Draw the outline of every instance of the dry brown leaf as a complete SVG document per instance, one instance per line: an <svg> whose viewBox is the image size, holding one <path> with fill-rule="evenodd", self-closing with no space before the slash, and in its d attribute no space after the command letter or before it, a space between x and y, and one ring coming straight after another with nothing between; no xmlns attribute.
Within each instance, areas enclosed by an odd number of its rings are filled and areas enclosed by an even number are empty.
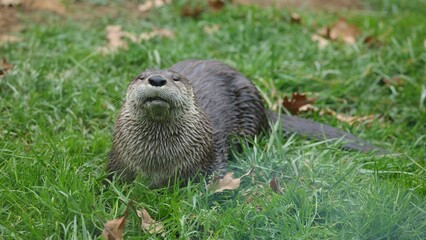
<svg viewBox="0 0 426 240"><path fill-rule="evenodd" d="M123 41L122 38L123 36L122 27L118 25L111 25L106 27L106 33L109 44L110 47L115 49L118 48L123 48L127 49L127 42Z"/></svg>
<svg viewBox="0 0 426 240"><path fill-rule="evenodd" d="M279 194L283 194L283 190L276 176L274 176L271 180L269 184L271 188L274 192Z"/></svg>
<svg viewBox="0 0 426 240"><path fill-rule="evenodd" d="M199 16L203 11L203 9L200 3L198 2L194 5L190 3L192 2L187 0L181 10L181 16L186 17L191 17L195 18Z"/></svg>
<svg viewBox="0 0 426 240"><path fill-rule="evenodd" d="M6 73L7 72L13 68L13 65L9 64L6 59L7 58L3 58L1 62L0 63L0 77L3 77Z"/></svg>
<svg viewBox="0 0 426 240"><path fill-rule="evenodd" d="M345 122L351 125L358 122L368 123L374 121L376 118L377 117L373 114L366 116L348 116L341 114L337 114L335 117L339 120L343 122Z"/></svg>
<svg viewBox="0 0 426 240"><path fill-rule="evenodd" d="M10 43L19 42L23 40L19 37L11 35L0 35L0 46L1 44Z"/></svg>
<svg viewBox="0 0 426 240"><path fill-rule="evenodd" d="M368 36L364 38L363 43L369 47L379 47L383 45L383 43L379 40L376 38L372 36Z"/></svg>
<svg viewBox="0 0 426 240"><path fill-rule="evenodd" d="M141 229L145 231L147 231L151 234L158 233L162 231L164 226L163 225L161 222L158 222L152 219L148 212L143 208L141 209L143 210L137 210L137 214L141 219Z"/></svg>
<svg viewBox="0 0 426 240"><path fill-rule="evenodd" d="M139 35L138 43L139 42L146 40L149 40L153 38L158 36L161 37L172 38L174 37L174 33L172 30L168 29L154 29L153 31L149 32L144 32Z"/></svg>
<svg viewBox="0 0 426 240"><path fill-rule="evenodd" d="M214 11L216 11L221 10L224 6L225 4L223 0L207 0L207 4L209 8L210 9Z"/></svg>
<svg viewBox="0 0 426 240"><path fill-rule="evenodd" d="M381 79L379 83L379 84L389 86L402 86L404 84L404 80L400 77L399 76L395 76L391 78L386 78L386 77Z"/></svg>
<svg viewBox="0 0 426 240"><path fill-rule="evenodd" d="M166 4L168 4L172 1L168 0L148 0L142 4L138 5L138 9L139 11L144 13L149 11L155 8L158 8Z"/></svg>
<svg viewBox="0 0 426 240"><path fill-rule="evenodd" d="M127 49L127 42L125 42L122 38L123 36L122 27L118 25L111 25L106 27L106 35L108 42L109 43L105 46L100 48L100 51L104 53L108 53L113 52L121 48L126 49Z"/></svg>
<svg viewBox="0 0 426 240"><path fill-rule="evenodd" d="M286 95L284 98L282 104L284 108L285 108L293 114L297 114L303 110L305 111L309 109L309 107L301 108L305 106L311 104L316 100L312 98L310 99L308 99L305 94L295 93L293 93L291 99L289 99Z"/></svg>
<svg viewBox="0 0 426 240"><path fill-rule="evenodd" d="M139 43L143 41L149 40L157 36L170 38L174 37L174 31L167 29L155 29L150 32L144 32L138 35L130 32L122 31L122 27L118 25L111 25L106 27L106 33L108 41L108 44L100 48L100 51L105 54L113 52L119 49L123 49L127 50L128 46L127 42L123 39L125 38L134 43Z"/></svg>
<svg viewBox="0 0 426 240"><path fill-rule="evenodd" d="M226 173L224 177L222 179L218 178L214 178L207 186L207 189L213 193L222 192L225 190L231 190L238 189L242 178L252 173L254 169L252 168L250 171L238 178L233 178L233 173L231 172Z"/></svg>
<svg viewBox="0 0 426 240"><path fill-rule="evenodd" d="M291 12L290 18L290 22L294 24L301 24L301 18L299 14L293 12L292 14Z"/></svg>
<svg viewBox="0 0 426 240"><path fill-rule="evenodd" d="M324 48L329 44L329 40L328 40L325 38L317 34L313 34L311 37L311 40L315 42L317 42L318 46L319 49L323 49Z"/></svg>
<svg viewBox="0 0 426 240"><path fill-rule="evenodd" d="M360 34L360 30L354 25L348 23L345 18L341 18L330 26L319 30L317 34L312 35L311 39L314 41L318 41L319 47L320 49L326 46L328 42L324 40L328 39L334 41L342 41L347 44L356 44L356 39Z"/></svg>
<svg viewBox="0 0 426 240"><path fill-rule="evenodd" d="M129 212L127 208L123 216L123 217L108 221L104 226L104 231L103 229L102 235L105 239L112 240L122 240L124 232L125 224Z"/></svg>
<svg viewBox="0 0 426 240"><path fill-rule="evenodd" d="M311 104L307 104L303 106L302 105L299 109L299 112L306 112L310 111L317 112L319 109Z"/></svg>
<svg viewBox="0 0 426 240"><path fill-rule="evenodd" d="M220 26L218 24L215 24L211 25L204 25L203 29L205 33L209 34L210 35L216 32L220 29Z"/></svg>
<svg viewBox="0 0 426 240"><path fill-rule="evenodd" d="M374 121L378 118L373 114L366 116L349 116L342 114L336 112L330 109L320 110L320 115L324 115L325 114L334 116L337 119L342 122L345 122L351 125L358 122L369 123Z"/></svg>
<svg viewBox="0 0 426 240"><path fill-rule="evenodd" d="M339 20L330 27L328 32L329 34L329 38L333 40L341 40L346 43L348 44L352 44L356 43L356 37L360 34L360 30L354 25L349 24L344 18L340 18Z"/></svg>

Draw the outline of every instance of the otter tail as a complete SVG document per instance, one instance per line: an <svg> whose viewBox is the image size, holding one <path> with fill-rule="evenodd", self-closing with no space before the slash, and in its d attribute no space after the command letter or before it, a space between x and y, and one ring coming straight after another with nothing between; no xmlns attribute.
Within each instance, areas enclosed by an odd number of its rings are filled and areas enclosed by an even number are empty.
<svg viewBox="0 0 426 240"><path fill-rule="evenodd" d="M296 133L306 137L310 139L317 140L330 140L341 141L344 149L349 150L354 150L362 152L375 152L379 154L383 154L390 153L386 150L368 143L364 140L358 138L351 134L328 125L297 117L283 114L279 116L276 112L268 111L268 118L270 122L275 123L280 119L283 130L286 134L292 134Z"/></svg>

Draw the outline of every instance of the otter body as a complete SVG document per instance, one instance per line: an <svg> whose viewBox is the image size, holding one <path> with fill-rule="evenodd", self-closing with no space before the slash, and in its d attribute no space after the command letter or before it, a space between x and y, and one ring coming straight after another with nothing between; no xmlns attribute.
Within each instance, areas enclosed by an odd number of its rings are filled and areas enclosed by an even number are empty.
<svg viewBox="0 0 426 240"><path fill-rule="evenodd" d="M115 172L128 180L133 179L137 174L141 174L149 179L152 187L158 187L166 185L170 179L178 178L187 179L198 173L208 174L214 171L223 169L228 158L229 146L229 136L252 137L269 128L269 123L278 120L277 114L271 112L264 108L261 97L254 85L236 70L218 61L184 61L176 64L167 70L148 70L142 73L132 81L128 88L126 99L116 122L113 138L113 145L109 155L108 172ZM345 143L344 147L361 151L381 150L348 133L323 124L296 117L283 115L281 119L284 131L288 133L298 133L314 139L343 139Z"/></svg>

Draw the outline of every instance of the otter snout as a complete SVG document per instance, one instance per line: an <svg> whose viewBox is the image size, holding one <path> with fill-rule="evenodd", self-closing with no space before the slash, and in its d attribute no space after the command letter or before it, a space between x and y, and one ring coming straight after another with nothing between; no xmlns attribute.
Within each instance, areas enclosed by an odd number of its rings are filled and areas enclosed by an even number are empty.
<svg viewBox="0 0 426 240"><path fill-rule="evenodd" d="M167 82L167 81L163 76L159 75L155 75L150 77L149 76L148 83L153 86L158 87L164 86Z"/></svg>

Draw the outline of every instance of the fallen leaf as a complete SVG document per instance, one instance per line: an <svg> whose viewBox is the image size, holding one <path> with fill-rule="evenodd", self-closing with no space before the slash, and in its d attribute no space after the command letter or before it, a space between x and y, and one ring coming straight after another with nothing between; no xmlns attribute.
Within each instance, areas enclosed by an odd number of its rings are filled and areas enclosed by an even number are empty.
<svg viewBox="0 0 426 240"><path fill-rule="evenodd" d="M138 5L138 11L139 11L144 13L149 11L153 9L154 8L158 8L166 4L168 4L172 1L168 0L148 0L142 4Z"/></svg>
<svg viewBox="0 0 426 240"><path fill-rule="evenodd" d="M350 116L338 113L330 109L324 109L326 110L321 110L319 114L321 115L325 115L325 114L333 116L337 119L342 122L345 122L351 125L352 125L359 122L367 123L375 121L377 118L377 116L373 114L365 116Z"/></svg>
<svg viewBox="0 0 426 240"><path fill-rule="evenodd" d="M181 16L186 17L191 17L195 18L199 16L203 11L203 9L199 2L196 2L195 5L190 1L186 0L181 10Z"/></svg>
<svg viewBox="0 0 426 240"><path fill-rule="evenodd" d="M310 111L317 112L318 110L319 109L311 104L307 104L303 106L302 105L299 109L299 112L306 112Z"/></svg>
<svg viewBox="0 0 426 240"><path fill-rule="evenodd" d="M340 114L337 114L336 117L339 120L343 122L349 123L351 125L358 122L363 122L365 123L374 121L376 118L377 117L373 114L366 116L348 116Z"/></svg>
<svg viewBox="0 0 426 240"><path fill-rule="evenodd" d="M220 29L220 26L218 24L215 24L211 25L204 25L203 29L205 33L209 34L210 35L216 32Z"/></svg>
<svg viewBox="0 0 426 240"><path fill-rule="evenodd" d="M19 37L11 35L0 35L0 46L1 44L10 43L19 42L23 40Z"/></svg>
<svg viewBox="0 0 426 240"><path fill-rule="evenodd" d="M207 0L207 4L209 8L210 9L214 11L216 11L221 10L224 6L225 4L223 0Z"/></svg>
<svg viewBox="0 0 426 240"><path fill-rule="evenodd" d="M308 99L305 94L295 93L293 93L291 99L289 99L286 95L284 98L282 104L282 106L295 115L304 110L306 111L309 107L301 108L307 105L309 105L315 101L315 99L311 98L312 99Z"/></svg>
<svg viewBox="0 0 426 240"><path fill-rule="evenodd" d="M367 45L369 47L379 47L384 44L376 38L372 36L368 36L364 38L363 43Z"/></svg>
<svg viewBox="0 0 426 240"><path fill-rule="evenodd" d="M328 40L325 38L319 35L315 34L314 33L311 37L311 40L315 42L317 42L318 46L319 49L323 49L324 48L329 44L329 40Z"/></svg>
<svg viewBox="0 0 426 240"><path fill-rule="evenodd" d="M141 219L141 229L145 231L147 231L151 234L158 233L162 231L164 226L163 225L161 222L158 222L152 219L148 212L143 208L141 209L143 210L137 210L137 214Z"/></svg>
<svg viewBox="0 0 426 240"><path fill-rule="evenodd" d="M137 35L130 32L122 31L122 27L118 25L111 25L106 27L106 32L108 43L104 46L99 49L102 53L110 53L118 50L119 49L123 49L127 50L128 45L124 38L127 38L131 42L135 43L139 43L143 41L146 41L158 36L163 37L170 38L174 37L174 31L167 29L155 29L150 32L144 32Z"/></svg>
<svg viewBox="0 0 426 240"><path fill-rule="evenodd" d="M360 30L354 25L348 23L345 18L341 18L330 26L319 30L319 31L310 38L313 40L319 42L319 47L321 48L327 45L325 40L320 37L334 41L342 41L347 44L356 44L356 39L360 34Z"/></svg>
<svg viewBox="0 0 426 240"><path fill-rule="evenodd" d="M252 168L250 171L238 178L233 178L233 173L231 172L226 173L224 177L222 179L218 178L219 177L213 179L207 186L208 190L214 192L212 193L222 192L225 190L231 190L238 189L242 178L252 173L254 169Z"/></svg>
<svg viewBox="0 0 426 240"><path fill-rule="evenodd" d="M9 64L6 59L7 58L3 58L0 64L0 77L3 77L6 73L7 72L13 68L13 65Z"/></svg>
<svg viewBox="0 0 426 240"><path fill-rule="evenodd" d="M290 18L290 22L294 24L301 24L301 18L299 14L293 12L292 14L291 12Z"/></svg>
<svg viewBox="0 0 426 240"><path fill-rule="evenodd" d="M104 231L103 229L102 235L105 239L112 240L122 240L124 232L125 224L129 212L127 208L123 216L123 217L108 221L104 226Z"/></svg>
<svg viewBox="0 0 426 240"><path fill-rule="evenodd" d="M168 29L154 29L153 31L149 32L144 32L139 35L138 43L139 42L146 40L149 40L153 38L158 36L161 37L172 38L174 37L174 33L172 30Z"/></svg>
<svg viewBox="0 0 426 240"><path fill-rule="evenodd" d="M404 80L400 77L399 76L395 76L391 78L386 78L386 77L381 79L379 83L380 85L393 86L402 86L404 84Z"/></svg>
<svg viewBox="0 0 426 240"><path fill-rule="evenodd" d="M100 49L102 53L108 53L113 52L119 49L120 48L127 49L127 42L126 42L122 39L123 35L122 31L122 27L118 25L111 25L106 27L106 37L108 41L108 44Z"/></svg>
<svg viewBox="0 0 426 240"><path fill-rule="evenodd" d="M283 194L283 190L276 176L274 176L271 180L269 184L271 188L274 192L279 194Z"/></svg>
<svg viewBox="0 0 426 240"><path fill-rule="evenodd" d="M329 28L328 35L329 33L329 38L333 40L341 40L344 42L348 44L352 44L356 43L356 38L360 33L359 29L354 25L349 24L344 18L340 18L339 20L330 27Z"/></svg>

